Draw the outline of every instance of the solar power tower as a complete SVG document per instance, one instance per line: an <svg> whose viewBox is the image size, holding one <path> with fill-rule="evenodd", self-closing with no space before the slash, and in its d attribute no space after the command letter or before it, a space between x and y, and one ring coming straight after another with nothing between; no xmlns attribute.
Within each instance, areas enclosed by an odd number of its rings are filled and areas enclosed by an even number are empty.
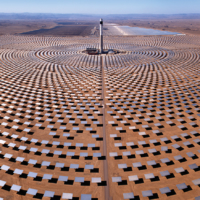
<svg viewBox="0 0 200 200"><path fill-rule="evenodd" d="M103 53L103 19L100 19L100 53Z"/></svg>

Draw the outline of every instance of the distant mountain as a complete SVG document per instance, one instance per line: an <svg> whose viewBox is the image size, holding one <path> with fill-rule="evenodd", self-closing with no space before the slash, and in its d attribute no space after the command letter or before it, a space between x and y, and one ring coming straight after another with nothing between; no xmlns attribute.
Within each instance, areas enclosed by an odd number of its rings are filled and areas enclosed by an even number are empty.
<svg viewBox="0 0 200 200"><path fill-rule="evenodd" d="M42 13L0 13L0 20L96 20L102 17L107 20L111 20L115 21L116 20L145 19L200 19L200 13L194 14L173 14L169 15L165 14L118 14L104 15L76 14L62 14Z"/></svg>
<svg viewBox="0 0 200 200"><path fill-rule="evenodd" d="M118 14L114 15L113 14L111 15L106 15L106 18L110 20L120 20L137 19L200 19L200 13L198 14L173 14L169 15L165 14L130 14L116 15Z"/></svg>
<svg viewBox="0 0 200 200"><path fill-rule="evenodd" d="M57 20L66 19L71 20L69 19L75 20L84 19L91 19L95 16L94 15L76 14L63 14L39 13L0 13L0 20Z"/></svg>

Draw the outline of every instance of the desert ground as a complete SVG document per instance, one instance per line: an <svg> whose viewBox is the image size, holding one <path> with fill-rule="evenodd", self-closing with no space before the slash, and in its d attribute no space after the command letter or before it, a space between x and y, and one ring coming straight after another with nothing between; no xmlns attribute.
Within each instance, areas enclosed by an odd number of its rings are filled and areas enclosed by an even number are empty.
<svg viewBox="0 0 200 200"><path fill-rule="evenodd" d="M89 21L77 20L14 20L16 21L8 20L0 20L0 35L4 35L8 34L15 35L23 34L21 35L52 36L89 36L94 35L98 36L98 22L93 20ZM167 31L178 32L184 34L200 35L200 19L162 19L158 20L152 19L140 20L134 19L136 20L117 20L113 21L109 20L105 20L106 23L114 23L118 25L134 27L138 27L154 29ZM106 36L106 29L104 29L105 33ZM108 32L109 35L113 35Z"/></svg>
<svg viewBox="0 0 200 200"><path fill-rule="evenodd" d="M40 20L36 21L34 20L14 20L16 21L8 20L0 20L0 35L4 35L8 34L12 35L21 34L25 35L50 36L86 36L91 35L91 32L94 27L98 25L98 23L97 22L93 22L75 21L64 21L44 20L46 21Z"/></svg>
<svg viewBox="0 0 200 200"><path fill-rule="evenodd" d="M199 150L200 140L200 75L200 36L195 33L182 31L187 35L145 36L125 36L108 35L104 37L104 49L116 49L124 53L114 54L88 55L83 52L87 47L99 47L99 40L93 28L97 26L94 22L77 24L64 21L51 22L29 23L22 21L18 23L2 22L0 41L0 167L0 200L29 200L33 199L54 200L64 199L83 200L146 200L151 199L174 200L200 200L200 180L199 175L200 167ZM56 37L55 30L59 25L62 30ZM63 29L68 32L63 38ZM41 33L41 29L49 30ZM70 27L70 31L64 28Z"/></svg>

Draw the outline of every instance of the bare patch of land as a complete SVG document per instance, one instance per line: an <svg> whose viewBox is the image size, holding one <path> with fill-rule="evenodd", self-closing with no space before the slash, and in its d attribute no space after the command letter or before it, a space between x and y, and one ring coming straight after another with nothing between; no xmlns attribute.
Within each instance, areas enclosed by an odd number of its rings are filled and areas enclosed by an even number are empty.
<svg viewBox="0 0 200 200"><path fill-rule="evenodd" d="M0 35L6 35L10 34L13 35L18 34L33 35L42 36L40 35L49 36L87 36L91 34L92 30L95 26L97 23L93 22L62 20L63 21L47 20L45 21L41 20L35 21L37 20L13 20L15 21L9 20L0 20Z"/></svg>
<svg viewBox="0 0 200 200"><path fill-rule="evenodd" d="M45 35L64 36L87 36L91 34L91 30L95 27L91 26L84 26L80 25L74 26L68 25L70 26L57 26L53 28L49 29L41 29L28 32L25 32L21 34L28 35L40 35L38 36Z"/></svg>
<svg viewBox="0 0 200 200"><path fill-rule="evenodd" d="M56 26L57 24L55 22L51 21L39 21L33 20L35 21L30 20L26 21L18 20L0 20L0 35L4 35L11 34L11 35L18 34L25 32L32 31L44 28L52 28Z"/></svg>

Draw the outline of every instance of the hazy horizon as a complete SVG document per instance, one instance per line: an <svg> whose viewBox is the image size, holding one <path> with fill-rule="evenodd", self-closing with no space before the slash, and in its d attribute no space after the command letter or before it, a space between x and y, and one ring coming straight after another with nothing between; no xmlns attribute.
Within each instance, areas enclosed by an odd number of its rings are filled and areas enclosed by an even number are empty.
<svg viewBox="0 0 200 200"><path fill-rule="evenodd" d="M0 14L51 14L66 15L74 15L72 14L77 15L98 15L96 16L103 15L196 15L194 14L200 15L200 12L196 13L176 13L170 14L156 13L158 14L150 13L123 13L117 14L119 13L108 14L104 14L100 13L96 14L92 13L59 13L45 12L47 13L43 12L0 12Z"/></svg>
<svg viewBox="0 0 200 200"><path fill-rule="evenodd" d="M103 0L99 1L91 0L75 0L71 1L65 0L56 0L58 1L50 0L36 0L32 1L18 0L9 0L1 2L0 13L33 13L37 14L41 13L54 14L94 14L98 15L100 14L104 15L111 14L195 14L199 13L200 1L198 0L170 0L166 1L154 0L148 1L150 0L140 0L139 2L135 0L123 0L125 1L117 0Z"/></svg>

